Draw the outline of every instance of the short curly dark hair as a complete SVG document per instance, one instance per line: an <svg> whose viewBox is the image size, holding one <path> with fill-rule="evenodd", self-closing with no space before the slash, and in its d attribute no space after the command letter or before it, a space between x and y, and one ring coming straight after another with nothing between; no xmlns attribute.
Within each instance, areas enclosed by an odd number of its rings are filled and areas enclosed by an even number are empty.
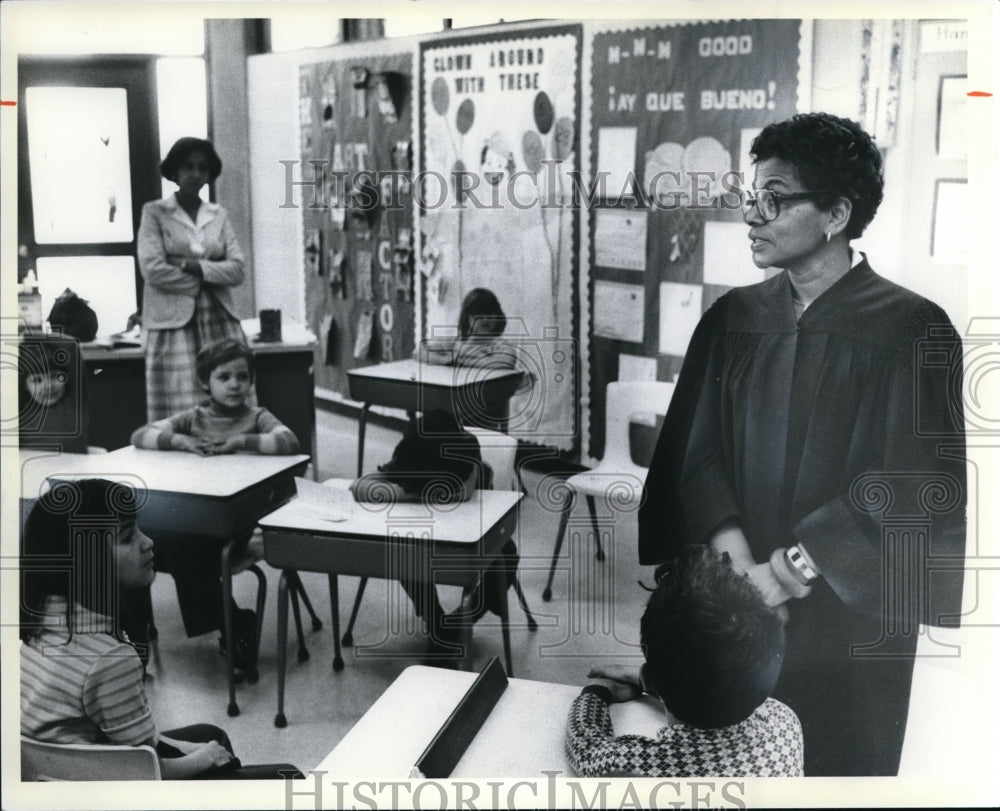
<svg viewBox="0 0 1000 811"><path fill-rule="evenodd" d="M251 382L255 380L255 358L253 352L242 340L226 338L206 345L200 349L196 356L196 373L201 383L207 387L213 370L223 364L241 358L245 359Z"/></svg>
<svg viewBox="0 0 1000 811"><path fill-rule="evenodd" d="M777 681L786 648L782 620L764 602L756 586L733 569L728 555L699 544L683 548L677 558L666 565L640 621L640 639L646 660L645 678L658 693L668 711L682 722L701 728L720 728L744 721L769 697Z"/></svg>
<svg viewBox="0 0 1000 811"><path fill-rule="evenodd" d="M168 180L176 182L177 171L190 154L197 152L202 152L207 160L210 172L210 181L214 181L221 174L222 162L214 147L210 141L200 138L185 136L175 142L160 165L160 174Z"/></svg>
<svg viewBox="0 0 1000 811"><path fill-rule="evenodd" d="M851 200L852 210L846 230L848 239L859 238L873 218L883 198L883 161L872 137L853 121L826 113L797 114L788 120L766 126L752 142L750 153L755 163L771 158L778 158L793 165L805 189L829 190L828 194L816 197L816 205L826 211L841 197Z"/></svg>

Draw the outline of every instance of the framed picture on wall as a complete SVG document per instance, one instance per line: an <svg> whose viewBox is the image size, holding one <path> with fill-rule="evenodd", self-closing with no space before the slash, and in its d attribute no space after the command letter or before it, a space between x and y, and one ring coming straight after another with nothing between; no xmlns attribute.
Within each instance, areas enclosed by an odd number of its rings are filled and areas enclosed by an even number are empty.
<svg viewBox="0 0 1000 811"><path fill-rule="evenodd" d="M930 253L935 260L945 262L963 262L967 260L968 230L967 226L969 209L968 182L964 179L937 179L935 187L932 231Z"/></svg>
<svg viewBox="0 0 1000 811"><path fill-rule="evenodd" d="M939 83L936 146L937 157L944 159L967 160L966 126L967 76L959 76L942 76Z"/></svg>

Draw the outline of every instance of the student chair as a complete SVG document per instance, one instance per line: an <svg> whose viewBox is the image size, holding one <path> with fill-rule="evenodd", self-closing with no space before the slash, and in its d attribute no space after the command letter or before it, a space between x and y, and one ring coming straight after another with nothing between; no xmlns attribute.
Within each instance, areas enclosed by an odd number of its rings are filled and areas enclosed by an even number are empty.
<svg viewBox="0 0 1000 811"><path fill-rule="evenodd" d="M522 490L520 476L516 466L517 439L501 432L483 428L463 426L463 429L477 438L483 462L488 465L493 474L493 489L510 490ZM363 577L360 581L346 629L341 640L344 647L353 646L353 629L367 583L367 578ZM529 607L516 572L511 583L520 605L526 616L528 629L535 632L538 627ZM502 635L508 675L512 675L512 669L509 634L509 622L505 620L502 625ZM348 480L337 480L324 482L333 486L346 486ZM463 597L463 606L471 591L467 590Z"/></svg>
<svg viewBox="0 0 1000 811"><path fill-rule="evenodd" d="M517 439L505 433L478 427L464 426L464 430L476 436L484 463L489 466L493 474L493 490L523 490L519 469L516 464L518 445ZM537 631L537 623L530 610L516 571L511 585L526 616L529 631ZM502 633L508 633L505 626ZM510 672L510 662L508 661L508 672Z"/></svg>
<svg viewBox="0 0 1000 811"><path fill-rule="evenodd" d="M604 559L597 516L595 498L600 497L615 508L636 509L640 503L648 469L633 462L630 452L629 433L630 417L640 413L666 414L674 389L675 383L658 381L616 382L608 383L606 392L605 453L596 468L569 477L566 481L568 492L563 503L550 570L542 599L547 602L551 600L553 579L563 543L567 522L579 492L586 496L595 535L595 557L599 562Z"/></svg>
<svg viewBox="0 0 1000 811"><path fill-rule="evenodd" d="M21 736L21 781L92 781L161 780L159 760L155 750L147 745L134 746L102 744L59 744L44 742Z"/></svg>
<svg viewBox="0 0 1000 811"><path fill-rule="evenodd" d="M253 573L257 579L256 614L257 621L252 652L246 671L246 680L252 684L258 681L259 675L257 664L267 589L266 575L257 564L264 558L258 529L248 541L234 540L226 544L221 553L221 578L223 597L223 618L226 643L227 676L229 695L227 712L230 717L238 716L240 712L235 696L235 654L236 638L234 626L232 591L232 576L248 571Z"/></svg>

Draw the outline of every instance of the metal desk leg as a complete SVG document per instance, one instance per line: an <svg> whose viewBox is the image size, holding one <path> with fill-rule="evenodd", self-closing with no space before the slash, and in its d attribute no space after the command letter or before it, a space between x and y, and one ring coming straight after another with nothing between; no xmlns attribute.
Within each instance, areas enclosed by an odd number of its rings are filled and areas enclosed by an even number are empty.
<svg viewBox="0 0 1000 811"><path fill-rule="evenodd" d="M360 478L363 474L363 465L366 425L368 412L372 403L365 403L362 408L359 416L357 464L357 477Z"/></svg>
<svg viewBox="0 0 1000 811"><path fill-rule="evenodd" d="M288 608L288 573L283 570L279 579L277 601L278 599L278 623L277 627L278 647L278 668L277 672L278 694L278 707L274 722L276 727L283 728L287 726L287 721L284 711L284 696L286 668L286 655Z"/></svg>
<svg viewBox="0 0 1000 811"><path fill-rule="evenodd" d="M221 553L221 570L220 574L223 599L223 632L226 642L226 654L229 701L227 708L227 712L230 717L238 716L240 712L235 695L235 649L236 643L234 631L234 620L232 608L232 588L231 555L234 541L230 541L224 547Z"/></svg>
<svg viewBox="0 0 1000 811"><path fill-rule="evenodd" d="M503 646L505 655L506 667L508 677L513 677L509 619L507 578L505 572L498 567L496 571L488 572L487 576L492 579L492 586L501 597L499 605Z"/></svg>
<svg viewBox="0 0 1000 811"><path fill-rule="evenodd" d="M575 493L571 488L567 488L566 496L563 504L557 531L557 536L550 569L546 585L542 597L544 601L549 602L552 596L552 583L563 543L567 522L574 505Z"/></svg>
<svg viewBox="0 0 1000 811"><path fill-rule="evenodd" d="M338 576L334 573L328 574L333 628L333 635L335 651L333 662L333 670L339 672L345 667L341 653L341 645L339 615L339 599Z"/></svg>

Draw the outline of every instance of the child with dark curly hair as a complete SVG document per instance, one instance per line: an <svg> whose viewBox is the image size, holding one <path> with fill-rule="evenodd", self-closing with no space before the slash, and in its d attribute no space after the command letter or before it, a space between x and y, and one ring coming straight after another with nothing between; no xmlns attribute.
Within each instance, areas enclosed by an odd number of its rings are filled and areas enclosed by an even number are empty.
<svg viewBox="0 0 1000 811"><path fill-rule="evenodd" d="M760 777L801 776L803 765L802 733L797 717L787 706L769 697L780 673L785 644L781 618L766 606L754 585L733 570L727 555L694 545L664 567L641 620L641 642L646 661L638 673L622 668L594 668L589 674L592 680L572 704L565 747L573 771L579 776L716 777ZM660 698L667 713L667 723L655 739L634 735L615 737L608 704L636 699L644 692Z"/></svg>

